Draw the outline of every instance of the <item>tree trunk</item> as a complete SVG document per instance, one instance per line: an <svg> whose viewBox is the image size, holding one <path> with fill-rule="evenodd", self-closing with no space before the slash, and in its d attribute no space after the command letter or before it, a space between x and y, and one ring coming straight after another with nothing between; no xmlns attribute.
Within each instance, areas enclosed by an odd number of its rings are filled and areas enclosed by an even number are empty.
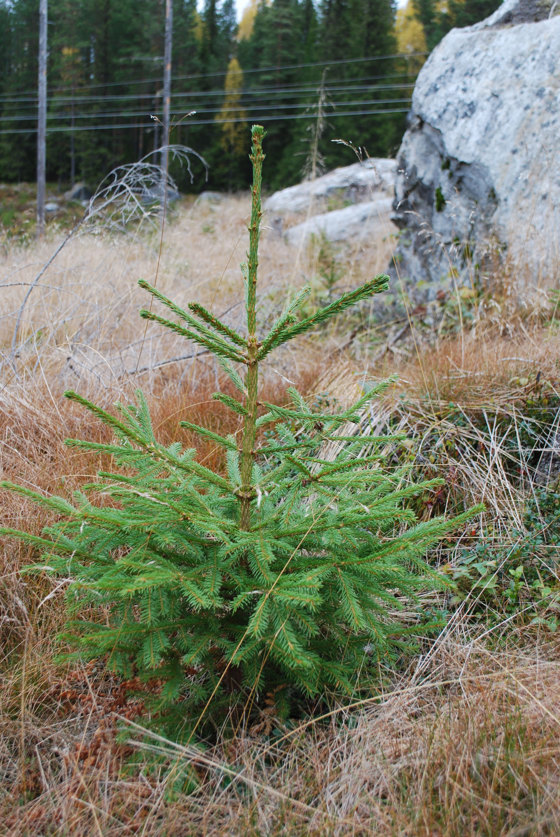
<svg viewBox="0 0 560 837"><path fill-rule="evenodd" d="M165 211L167 192L166 192L168 169L168 152L170 129L170 107L171 85L172 41L173 11L173 0L166 0L165 35L164 58L163 101L163 134L161 159L162 177L162 200Z"/></svg>
<svg viewBox="0 0 560 837"><path fill-rule="evenodd" d="M46 106L47 90L46 86L47 76L47 28L48 0L40 0L39 17L39 47L38 70L38 118L37 141L37 238L43 238L45 226L46 172Z"/></svg>

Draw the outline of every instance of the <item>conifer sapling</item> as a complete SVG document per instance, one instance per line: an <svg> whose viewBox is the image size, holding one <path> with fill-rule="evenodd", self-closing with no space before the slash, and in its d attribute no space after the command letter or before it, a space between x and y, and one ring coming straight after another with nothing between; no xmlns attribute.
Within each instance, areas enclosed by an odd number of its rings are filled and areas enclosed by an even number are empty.
<svg viewBox="0 0 560 837"><path fill-rule="evenodd" d="M102 658L116 672L162 683L157 712L192 730L203 706L209 718L235 701L279 687L313 696L330 689L351 693L370 659L385 655L404 634L398 615L404 598L408 608L418 591L441 582L424 560L427 549L468 517L469 512L450 521L440 518L418 522L407 500L441 483L440 479L413 484L406 466L387 471L381 452L394 437L375 437L363 432L343 436L345 425L360 422L360 412L382 387L367 392L350 409L332 413L312 410L298 391L288 389L290 403L282 408L259 400L259 371L262 361L282 344L315 328L351 306L386 289L389 277L380 275L308 317L297 316L310 291L306 288L289 301L267 334L259 334L257 319L257 282L264 130L252 127L253 186L248 259L243 267L246 295L246 333L239 333L197 303L182 309L145 281L139 282L169 313L167 317L143 309L141 314L212 352L239 392L238 398L218 392L213 396L243 418L240 441L184 421L184 427L224 448L227 468L220 474L197 462L195 451L175 442L166 448L155 437L146 400L140 390L133 405L118 404L113 415L73 392L65 393L112 429L115 441L105 445L70 438L65 444L112 455L116 471L99 473L97 482L76 493L72 502L7 483L1 485L52 509L59 517L40 537L3 527L0 534L15 535L43 552L35 569L71 578L66 594L71 617L63 638L81 658ZM342 449L335 462L321 455L326 442L335 440ZM84 620L84 611L103 613L103 618ZM111 505L95 503L102 495L112 498Z"/></svg>

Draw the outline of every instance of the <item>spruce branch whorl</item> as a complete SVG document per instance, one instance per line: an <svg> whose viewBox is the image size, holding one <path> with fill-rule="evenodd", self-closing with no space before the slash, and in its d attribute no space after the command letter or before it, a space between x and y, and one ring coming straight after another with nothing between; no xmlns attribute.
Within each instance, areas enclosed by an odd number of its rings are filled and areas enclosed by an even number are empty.
<svg viewBox="0 0 560 837"><path fill-rule="evenodd" d="M272 333L264 342L259 353L259 360L263 359L270 351L297 336L303 334L354 305L388 288L389 279L387 275L381 274L358 288L343 295L337 300L321 309L312 316L291 325L287 324L285 328L279 329L273 337Z"/></svg>
<svg viewBox="0 0 560 837"><path fill-rule="evenodd" d="M235 348L219 338L217 335L207 336L182 327L178 324L161 317L146 309L141 309L139 313L142 318L148 320L156 322L175 332L180 335L185 337L200 345L211 353L239 363L248 363L247 358L239 353Z"/></svg>
<svg viewBox="0 0 560 837"><path fill-rule="evenodd" d="M206 322L216 331L221 332L224 336L229 338L233 342L246 350L248 341L208 311L201 305L197 303L190 303L188 307L195 314Z"/></svg>

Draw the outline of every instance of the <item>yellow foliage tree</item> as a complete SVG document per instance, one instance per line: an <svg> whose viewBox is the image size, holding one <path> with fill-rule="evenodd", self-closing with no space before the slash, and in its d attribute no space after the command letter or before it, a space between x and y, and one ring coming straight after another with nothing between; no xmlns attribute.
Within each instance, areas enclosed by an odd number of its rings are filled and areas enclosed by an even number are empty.
<svg viewBox="0 0 560 837"><path fill-rule="evenodd" d="M225 81L225 100L216 120L221 123L222 134L220 143L226 152L238 155L245 153L247 126L247 115L241 104L243 84L243 73L238 60L234 56L229 63Z"/></svg>
<svg viewBox="0 0 560 837"><path fill-rule="evenodd" d="M395 28L397 39L398 52L405 55L410 55L409 61L410 73L415 74L419 71L425 60L425 57L420 55L414 55L414 53L425 53L427 49L426 39L424 29L422 23L417 19L412 0L408 0L407 6L397 9Z"/></svg>
<svg viewBox="0 0 560 837"><path fill-rule="evenodd" d="M200 14L197 10L194 14L194 34L196 39L199 44L202 42L204 35L204 23Z"/></svg>
<svg viewBox="0 0 560 837"><path fill-rule="evenodd" d="M238 26L237 35L237 39L240 41L249 39L252 33L255 19L261 0L250 0L243 12Z"/></svg>

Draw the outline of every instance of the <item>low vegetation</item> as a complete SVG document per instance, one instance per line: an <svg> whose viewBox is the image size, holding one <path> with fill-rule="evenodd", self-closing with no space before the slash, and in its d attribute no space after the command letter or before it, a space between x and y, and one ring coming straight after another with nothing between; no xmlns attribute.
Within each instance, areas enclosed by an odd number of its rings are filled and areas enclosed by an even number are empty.
<svg viewBox="0 0 560 837"><path fill-rule="evenodd" d="M256 696L237 683L243 712L216 716L197 739L170 737L146 722L163 682L110 672L104 658L61 663L58 636L65 628L64 594L72 580L70 573L23 575L20 570L40 558L32 544L5 538L2 542L2 694L0 706L2 792L0 809L9 834L299 833L304 834L555 834L560 828L558 584L557 549L560 509L558 438L560 341L555 294L525 277L516 284L505 268L468 293L441 299L431 329L423 311L409 312L408 324L374 325L369 303L284 346L268 364L259 400L286 409L286 384L295 387L314 412L344 415L359 398L367 378L377 383L398 372L398 381L363 407L351 433L384 436L383 463L433 487L407 499L407 513L428 525L440 515L450 518L481 502L485 511L445 536L424 556L444 586L425 585L414 598L402 595L393 613L411 639L406 653L370 655L368 678L345 697L335 688L285 704L279 679ZM178 347L176 337L137 319L146 294L135 287L141 275L182 306L195 297L221 311L232 329L240 329L238 262L242 261L249 202L241 197L179 211L166 230L163 249L154 233L126 237L78 236L63 249L21 308L29 286L56 246L55 238L36 246L7 242L2 267L3 316L0 322L3 384L0 417L2 478L35 492L69 498L99 471L99 455L86 447L65 447L68 436L110 447L113 430L61 395L69 387L113 414L115 400L130 403L138 385L144 390L159 444L197 447L197 461L219 474L224 467L224 450L211 435L198 436L191 425L201 425L225 438L239 432L241 417L211 395L217 388L233 396L236 389L203 348ZM387 263L392 231L359 251L316 242L296 256L265 224L261 261L261 322L270 329L280 313L278 291L310 283L307 315L381 272ZM46 525L64 527L64 517L24 496L2 492L2 525L39 536ZM321 460L339 462L343 443L335 437L322 444ZM108 624L108 610L89 611L98 625ZM20 311L20 338L15 348L11 337ZM102 470L116 467L107 448Z"/></svg>

